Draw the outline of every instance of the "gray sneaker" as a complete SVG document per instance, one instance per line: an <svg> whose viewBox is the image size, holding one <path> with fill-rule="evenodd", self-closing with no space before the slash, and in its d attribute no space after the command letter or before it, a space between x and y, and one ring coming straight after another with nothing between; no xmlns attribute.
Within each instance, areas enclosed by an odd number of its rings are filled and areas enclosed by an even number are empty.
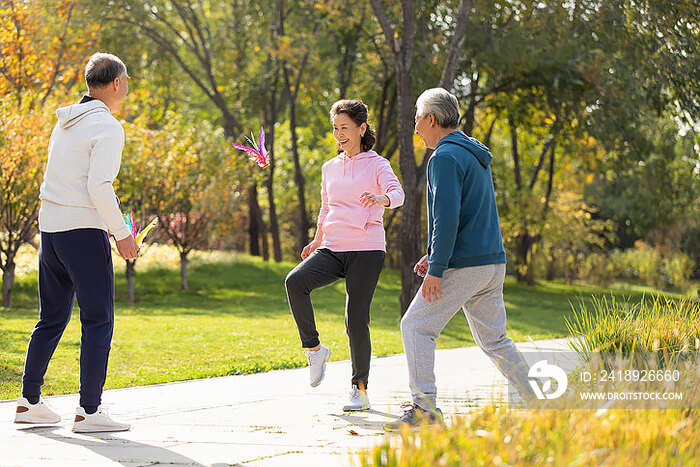
<svg viewBox="0 0 700 467"><path fill-rule="evenodd" d="M410 403L401 405L405 413L394 422L385 423L383 427L385 431L399 431L403 426L416 427L422 424L444 424L441 409L436 408L433 410L426 410L415 404Z"/></svg>
<svg viewBox="0 0 700 467"><path fill-rule="evenodd" d="M331 351L330 349L322 345L321 344L319 349L315 351L308 350L304 350L304 352L307 356L310 372L310 384L312 387L316 387L321 383L325 376L326 362L330 359Z"/></svg>
<svg viewBox="0 0 700 467"><path fill-rule="evenodd" d="M361 391L358 387L353 385L353 386L350 392L348 403L343 407L343 411L347 412L352 411L360 411L369 410L371 407L366 391Z"/></svg>

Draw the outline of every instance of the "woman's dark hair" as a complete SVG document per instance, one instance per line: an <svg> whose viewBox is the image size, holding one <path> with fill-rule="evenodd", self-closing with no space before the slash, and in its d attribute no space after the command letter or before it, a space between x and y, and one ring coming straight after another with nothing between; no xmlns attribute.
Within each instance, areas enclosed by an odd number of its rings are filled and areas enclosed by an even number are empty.
<svg viewBox="0 0 700 467"><path fill-rule="evenodd" d="M376 142L376 134L369 124L368 119L368 107L360 100L353 99L353 100L344 99L336 102L332 107L330 113L331 121L338 115L342 113L347 115L359 126L363 123L367 124L367 129L361 139L361 150L364 152L371 150L374 146Z"/></svg>

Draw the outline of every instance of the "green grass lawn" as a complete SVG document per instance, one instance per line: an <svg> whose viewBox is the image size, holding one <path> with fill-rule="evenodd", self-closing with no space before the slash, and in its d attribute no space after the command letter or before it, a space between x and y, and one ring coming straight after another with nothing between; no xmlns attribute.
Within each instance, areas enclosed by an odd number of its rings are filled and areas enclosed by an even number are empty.
<svg viewBox="0 0 700 467"><path fill-rule="evenodd" d="M260 259L232 253L192 253L189 278L190 291L179 291L179 272L174 251L165 247L154 247L137 263L136 304L132 307L123 301L125 286L122 261L115 257L117 280L116 321L106 388L118 388L224 375L250 373L305 365L295 325L288 308L283 280L295 263L265 263ZM517 341L566 336L564 317L570 313L570 301L609 291L584 286L550 282L531 287L517 285L512 278L507 278L505 292L510 337ZM38 317L38 303L36 290L35 251L27 251L13 293L13 309L0 309L0 399L16 398L20 393L22 368L30 332ZM374 356L402 352L399 324L399 304L400 275L396 270L384 270L372 307L371 325ZM317 324L323 343L333 349L333 360L349 359L349 354L343 319L345 295L343 281L313 293ZM80 337L79 311L76 305L73 318L50 364L44 388L45 395L77 392ZM459 312L444 331L438 342L438 348L451 348L474 344L464 316ZM642 291L618 290L620 294L638 299Z"/></svg>

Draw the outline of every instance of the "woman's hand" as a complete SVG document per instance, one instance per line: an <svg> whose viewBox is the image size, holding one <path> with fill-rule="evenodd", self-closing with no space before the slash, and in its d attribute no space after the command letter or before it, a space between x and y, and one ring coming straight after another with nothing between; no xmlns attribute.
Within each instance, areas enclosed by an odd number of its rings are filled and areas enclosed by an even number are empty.
<svg viewBox="0 0 700 467"><path fill-rule="evenodd" d="M304 260L308 257L320 246L320 242L318 242L314 240L305 247L303 249L301 255L302 260Z"/></svg>
<svg viewBox="0 0 700 467"><path fill-rule="evenodd" d="M376 205L380 205L385 207L389 207L390 203L389 198L385 195L376 195L370 192L363 192L360 196L360 202L363 206L368 208Z"/></svg>

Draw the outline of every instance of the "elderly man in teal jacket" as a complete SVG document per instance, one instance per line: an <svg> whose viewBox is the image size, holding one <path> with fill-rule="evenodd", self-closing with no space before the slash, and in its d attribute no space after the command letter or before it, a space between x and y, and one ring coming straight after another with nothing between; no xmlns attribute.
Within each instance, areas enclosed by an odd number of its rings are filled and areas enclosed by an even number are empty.
<svg viewBox="0 0 700 467"><path fill-rule="evenodd" d="M459 119L458 102L455 96L440 87L424 91L417 101L415 130L427 147L435 150L428 163L427 176L428 244L427 253L415 266L414 271L425 279L401 322L402 337L409 370L409 382L413 401L397 422L385 425L386 429L395 429L404 424L414 425L424 420L434 422L440 419L441 413L436 406L437 391L434 372L436 339L453 316L462 308L466 316L475 341L521 394L529 396L531 392L527 379L527 367L522 356L506 333L506 312L503 299L503 287L506 259L502 240L490 166L492 155L484 145L456 129Z"/></svg>

